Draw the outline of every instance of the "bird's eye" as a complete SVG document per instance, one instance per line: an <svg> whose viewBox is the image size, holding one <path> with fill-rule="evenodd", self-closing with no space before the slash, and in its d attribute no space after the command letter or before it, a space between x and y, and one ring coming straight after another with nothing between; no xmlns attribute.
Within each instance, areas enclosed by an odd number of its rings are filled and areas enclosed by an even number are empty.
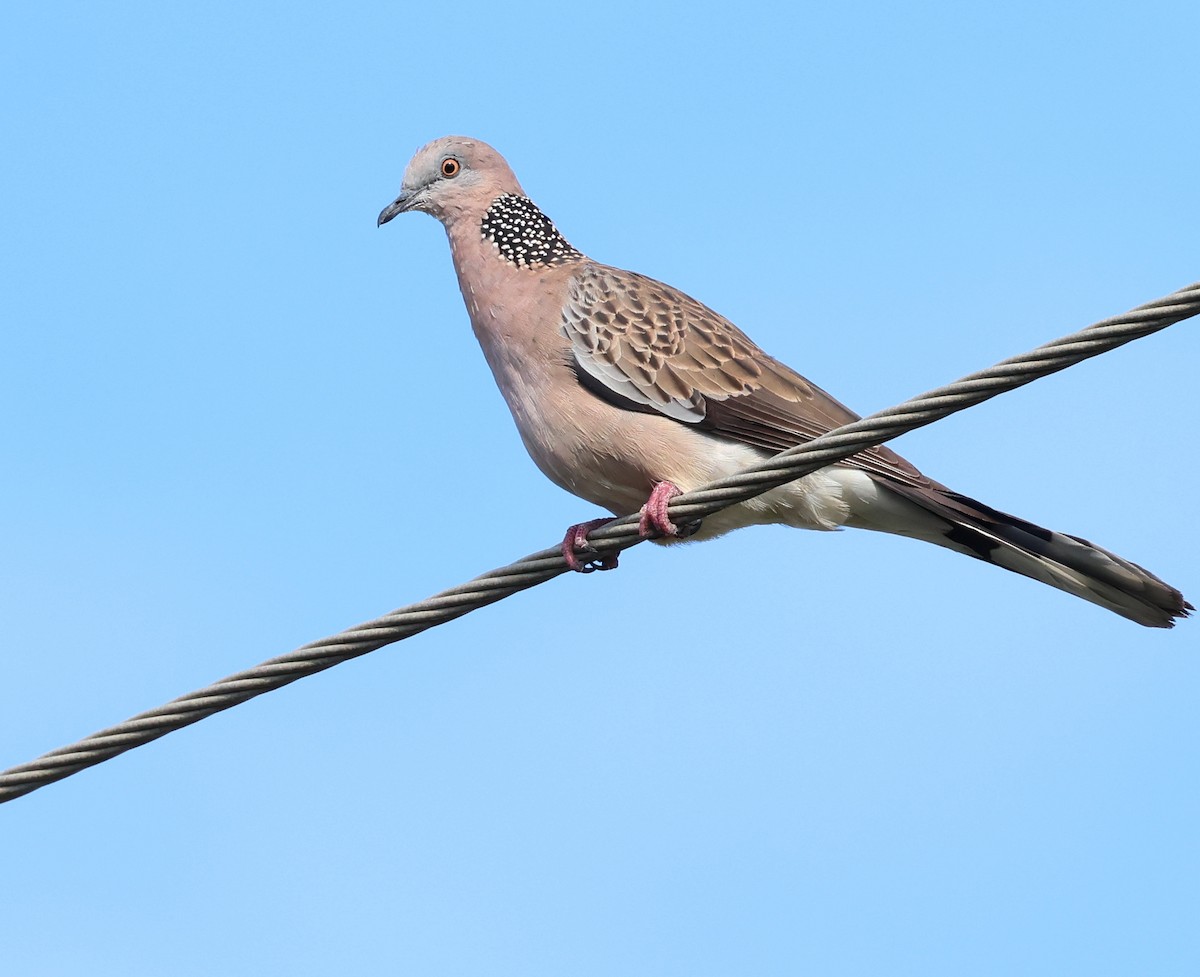
<svg viewBox="0 0 1200 977"><path fill-rule="evenodd" d="M452 157L448 157L442 161L440 169L443 177L452 178L456 176L461 170L461 163Z"/></svg>

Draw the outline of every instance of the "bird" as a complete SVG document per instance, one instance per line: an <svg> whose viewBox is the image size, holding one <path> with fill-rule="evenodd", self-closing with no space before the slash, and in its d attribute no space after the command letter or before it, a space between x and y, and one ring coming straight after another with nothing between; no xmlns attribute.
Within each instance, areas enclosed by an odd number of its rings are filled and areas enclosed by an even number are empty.
<svg viewBox="0 0 1200 977"><path fill-rule="evenodd" d="M551 482L617 516L639 511L639 535L663 543L709 539L752 524L779 524L815 530L866 529L920 539L1040 581L1148 627L1168 628L1195 608L1177 590L1148 571L1079 537L1055 532L989 507L934 480L886 446L877 446L688 525L673 524L667 509L672 498L858 419L858 414L763 350L732 322L680 290L646 276L597 262L573 247L525 192L507 161L485 141L447 135L418 149L403 174L400 193L378 215L378 227L407 211L423 212L441 221L448 238L454 267L471 325L530 457ZM602 517L568 527L560 550L569 569L584 572L616 568L616 556L598 554L586 534L611 519Z"/></svg>

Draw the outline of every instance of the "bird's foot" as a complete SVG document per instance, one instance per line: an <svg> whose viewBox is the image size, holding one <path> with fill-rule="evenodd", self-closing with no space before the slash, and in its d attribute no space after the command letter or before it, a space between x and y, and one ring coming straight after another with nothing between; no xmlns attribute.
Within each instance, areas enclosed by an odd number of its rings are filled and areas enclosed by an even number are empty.
<svg viewBox="0 0 1200 977"><path fill-rule="evenodd" d="M562 555L569 569L582 573L589 573L595 570L611 570L617 568L619 554L615 553L600 556L587 540L587 534L593 530L612 521L612 518L599 518L582 523L573 525L565 533L561 549ZM585 559L580 559L581 554Z"/></svg>
<svg viewBox="0 0 1200 977"><path fill-rule="evenodd" d="M642 538L661 537L685 538L694 534L701 527L701 522L697 521L678 526L669 519L668 507L671 500L684 493L671 481L662 481L655 485L648 500L640 511L639 534Z"/></svg>

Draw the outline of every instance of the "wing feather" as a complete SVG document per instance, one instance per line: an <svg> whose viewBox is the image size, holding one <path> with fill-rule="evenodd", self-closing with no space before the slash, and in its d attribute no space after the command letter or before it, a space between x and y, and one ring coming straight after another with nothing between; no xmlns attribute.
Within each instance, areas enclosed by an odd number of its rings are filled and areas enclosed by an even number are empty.
<svg viewBox="0 0 1200 977"><path fill-rule="evenodd" d="M570 340L577 367L590 378L589 389L609 392L620 406L654 410L681 423L692 424L723 437L774 452L796 446L859 418L854 412L785 365L767 355L731 322L686 294L648 277L589 262L573 278L563 313L562 332ZM881 446L854 456L842 463L914 486L927 487L932 483L895 452Z"/></svg>

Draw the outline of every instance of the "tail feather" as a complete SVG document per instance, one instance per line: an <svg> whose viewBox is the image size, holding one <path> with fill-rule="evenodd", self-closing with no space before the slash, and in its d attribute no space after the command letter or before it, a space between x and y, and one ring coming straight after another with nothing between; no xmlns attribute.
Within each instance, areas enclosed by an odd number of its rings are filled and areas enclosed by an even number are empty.
<svg viewBox="0 0 1200 977"><path fill-rule="evenodd" d="M876 492L864 510L855 506L858 524L932 542L1031 578L1101 606L1145 626L1168 628L1195 609L1178 590L1143 568L1081 538L1052 531L994 509L968 497L937 486L926 490L872 477Z"/></svg>

